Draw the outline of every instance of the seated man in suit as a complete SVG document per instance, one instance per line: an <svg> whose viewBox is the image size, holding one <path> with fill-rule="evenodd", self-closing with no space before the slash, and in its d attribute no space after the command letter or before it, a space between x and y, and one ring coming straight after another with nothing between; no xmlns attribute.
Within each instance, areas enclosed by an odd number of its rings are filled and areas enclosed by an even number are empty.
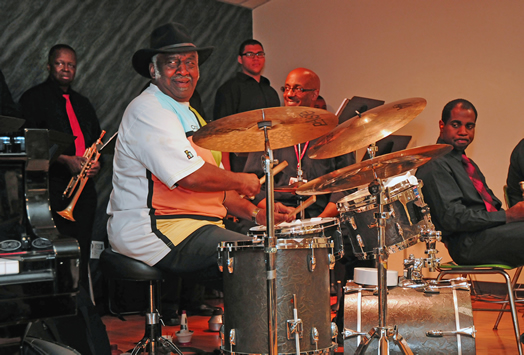
<svg viewBox="0 0 524 355"><path fill-rule="evenodd" d="M442 118L439 122L440 132L438 142L453 145L453 151L418 168L416 176L424 181L423 193L430 210L436 229L441 231L446 245L453 260L459 264L469 265L476 264L506 264L514 267L524 265L524 202L520 202L505 211L501 209L501 202L486 185L485 178L476 164L465 154L465 150L474 139L477 114L475 107L468 100L459 99L449 102L443 109Z"/></svg>

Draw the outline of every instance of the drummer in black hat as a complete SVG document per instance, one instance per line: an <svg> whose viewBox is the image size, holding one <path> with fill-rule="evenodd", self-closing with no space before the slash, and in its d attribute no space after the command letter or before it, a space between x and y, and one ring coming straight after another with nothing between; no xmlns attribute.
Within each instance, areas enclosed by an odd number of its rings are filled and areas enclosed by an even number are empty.
<svg viewBox="0 0 524 355"><path fill-rule="evenodd" d="M260 184L256 174L234 173L220 168L220 152L213 152L194 145L191 135L206 123L189 104L199 78L199 67L211 54L213 47L198 47L194 44L185 27L176 23L159 26L151 33L150 48L140 50L135 53L132 61L134 69L141 75L151 80L151 85L130 103L123 115L115 148L113 180L113 189L107 210L109 215L108 228L109 240L113 250L167 271L194 276L198 280L220 280L216 260L218 242L224 241L249 240L246 236L227 230L223 227L222 218L228 213L244 218L251 218L262 224L266 219L266 212L238 195L253 196L259 192ZM293 209L277 204L275 218L276 223L289 219L287 214ZM221 289L221 281L209 285Z"/></svg>

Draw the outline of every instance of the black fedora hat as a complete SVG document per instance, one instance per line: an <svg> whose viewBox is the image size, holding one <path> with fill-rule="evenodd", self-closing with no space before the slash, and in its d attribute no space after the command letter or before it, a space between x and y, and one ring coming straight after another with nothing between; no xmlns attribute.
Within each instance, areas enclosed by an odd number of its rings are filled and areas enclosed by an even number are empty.
<svg viewBox="0 0 524 355"><path fill-rule="evenodd" d="M178 23L168 23L153 30L150 37L150 48L140 49L133 55L132 62L134 69L141 75L147 78L151 79L149 68L149 64L153 56L159 53L182 53L194 51L198 52L199 65L201 65L210 55L215 47L196 47L193 43L192 39L187 30L184 26Z"/></svg>

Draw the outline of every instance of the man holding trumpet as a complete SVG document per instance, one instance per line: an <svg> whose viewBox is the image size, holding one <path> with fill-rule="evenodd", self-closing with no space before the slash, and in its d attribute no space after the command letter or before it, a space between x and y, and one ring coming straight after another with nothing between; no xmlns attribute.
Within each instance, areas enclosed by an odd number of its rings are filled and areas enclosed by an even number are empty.
<svg viewBox="0 0 524 355"><path fill-rule="evenodd" d="M77 239L80 245L81 253L80 279L83 286L88 290L88 266L90 255L93 226L97 203L97 195L93 178L100 171L100 163L94 159L95 153L89 162L85 156L101 136L101 129L94 109L88 99L72 89L71 85L75 78L77 61L74 49L64 44L59 44L52 47L49 52L47 67L50 76L46 81L26 91L19 100L26 128L40 128L49 129L70 134L75 136L75 142L65 150L49 168L49 189L51 210L56 227L60 233ZM72 206L70 198L64 198L63 194L71 180L79 175L83 171L85 176L79 184L85 184L82 190L78 190L80 185L75 188L71 195L78 200ZM70 208L71 219L66 219L57 213Z"/></svg>

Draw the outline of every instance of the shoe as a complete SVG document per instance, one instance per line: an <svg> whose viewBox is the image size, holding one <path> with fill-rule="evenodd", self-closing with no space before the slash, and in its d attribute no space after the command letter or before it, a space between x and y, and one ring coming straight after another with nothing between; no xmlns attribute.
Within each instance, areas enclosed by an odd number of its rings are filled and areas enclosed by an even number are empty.
<svg viewBox="0 0 524 355"><path fill-rule="evenodd" d="M205 303L202 303L202 304L194 306L189 307L186 311L187 315L190 316L196 315L201 316L212 316L214 311L222 308L211 306Z"/></svg>

